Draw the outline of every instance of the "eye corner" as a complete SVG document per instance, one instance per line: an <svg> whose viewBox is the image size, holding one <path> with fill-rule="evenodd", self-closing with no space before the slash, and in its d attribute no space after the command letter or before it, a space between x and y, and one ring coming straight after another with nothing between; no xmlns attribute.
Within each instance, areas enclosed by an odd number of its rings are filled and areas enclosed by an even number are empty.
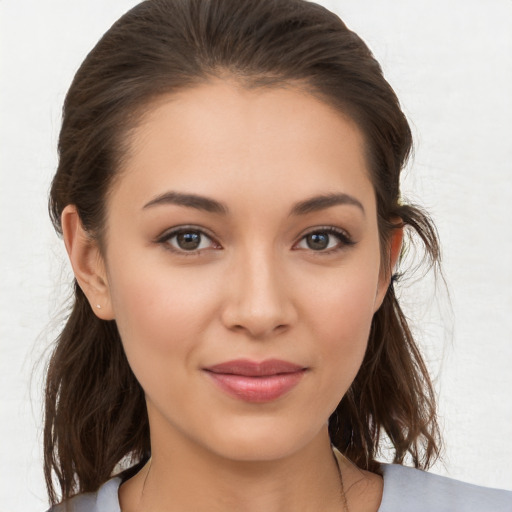
<svg viewBox="0 0 512 512"><path fill-rule="evenodd" d="M198 256L202 254L206 251L217 250L223 249L222 245L217 241L215 237L203 228L196 226L191 226L184 225L171 228L166 230L154 240L154 243L161 246L166 250L170 251L179 256Z"/></svg>
<svg viewBox="0 0 512 512"><path fill-rule="evenodd" d="M293 245L292 250L302 250L324 255L338 252L353 246L357 243L346 230L332 226L319 226L314 228L309 229L300 236L297 242ZM331 239L334 238L338 240L338 242L331 246ZM307 237L315 237L316 235L318 239L309 241ZM304 244L302 248L300 244Z"/></svg>

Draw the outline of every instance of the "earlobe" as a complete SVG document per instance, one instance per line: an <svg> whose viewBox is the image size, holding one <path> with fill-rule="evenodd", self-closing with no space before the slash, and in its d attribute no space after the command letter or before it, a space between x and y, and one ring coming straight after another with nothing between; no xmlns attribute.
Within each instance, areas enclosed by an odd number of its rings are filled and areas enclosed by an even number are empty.
<svg viewBox="0 0 512 512"><path fill-rule="evenodd" d="M75 277L80 287L86 296L95 315L104 320L113 320L114 316L111 304L110 292L104 262L97 243L84 229L80 218L74 205L67 205L63 211L61 218L61 222L64 242Z"/></svg>
<svg viewBox="0 0 512 512"><path fill-rule="evenodd" d="M391 234L391 237L389 245L389 257L386 268L382 269L377 292L374 311L376 311L380 308L390 284L393 275L393 271L399 259L402 247L404 231L403 225L394 228Z"/></svg>

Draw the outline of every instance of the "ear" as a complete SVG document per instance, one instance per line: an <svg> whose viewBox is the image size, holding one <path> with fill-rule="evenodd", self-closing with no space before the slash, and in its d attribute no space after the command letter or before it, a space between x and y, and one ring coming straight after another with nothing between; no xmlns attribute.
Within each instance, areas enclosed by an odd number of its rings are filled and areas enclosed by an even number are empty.
<svg viewBox="0 0 512 512"><path fill-rule="evenodd" d="M398 261L401 251L404 231L403 224L399 224L397 228L393 228L389 245L388 263L387 268L382 268L377 291L374 312L376 312L381 306L390 284L394 268Z"/></svg>
<svg viewBox="0 0 512 512"><path fill-rule="evenodd" d="M61 222L64 242L75 277L80 287L86 296L95 315L104 320L110 320L114 318L105 264L97 243L84 229L77 211L75 205L67 205L63 211L61 218Z"/></svg>

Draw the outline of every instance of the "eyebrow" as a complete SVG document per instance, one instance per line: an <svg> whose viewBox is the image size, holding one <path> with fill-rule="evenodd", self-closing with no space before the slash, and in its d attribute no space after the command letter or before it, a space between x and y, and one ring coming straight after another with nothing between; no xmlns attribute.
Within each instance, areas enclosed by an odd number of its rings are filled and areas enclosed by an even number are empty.
<svg viewBox="0 0 512 512"><path fill-rule="evenodd" d="M355 206L360 209L364 216L365 214L365 210L361 202L353 196L343 193L334 193L332 194L322 194L297 203L292 209L291 214L294 215L303 215L339 205L348 205Z"/></svg>
<svg viewBox="0 0 512 512"><path fill-rule="evenodd" d="M155 206L171 204L192 208L218 214L222 214L224 215L228 213L228 208L223 204L213 199L194 194L174 192L167 192L156 197L144 205L143 209L149 208Z"/></svg>
<svg viewBox="0 0 512 512"><path fill-rule="evenodd" d="M156 206L172 204L196 209L218 214L226 215L229 211L226 205L214 199L199 195L188 193L183 193L171 191L162 194L156 197L144 205L143 209ZM318 195L297 203L292 207L290 215L304 215L339 205L349 205L358 207L364 215L365 210L361 202L353 196L343 193L331 193Z"/></svg>

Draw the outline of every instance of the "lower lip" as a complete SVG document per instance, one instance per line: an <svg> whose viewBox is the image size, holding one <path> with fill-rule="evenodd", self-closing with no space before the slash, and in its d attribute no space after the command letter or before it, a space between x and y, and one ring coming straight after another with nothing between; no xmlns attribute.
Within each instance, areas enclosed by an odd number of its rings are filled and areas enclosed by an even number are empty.
<svg viewBox="0 0 512 512"><path fill-rule="evenodd" d="M296 372L280 374L268 376L254 377L230 374L207 372L216 384L225 392L229 395L247 402L258 403L270 402L279 398L288 392L297 385L303 376L305 371L301 370Z"/></svg>

